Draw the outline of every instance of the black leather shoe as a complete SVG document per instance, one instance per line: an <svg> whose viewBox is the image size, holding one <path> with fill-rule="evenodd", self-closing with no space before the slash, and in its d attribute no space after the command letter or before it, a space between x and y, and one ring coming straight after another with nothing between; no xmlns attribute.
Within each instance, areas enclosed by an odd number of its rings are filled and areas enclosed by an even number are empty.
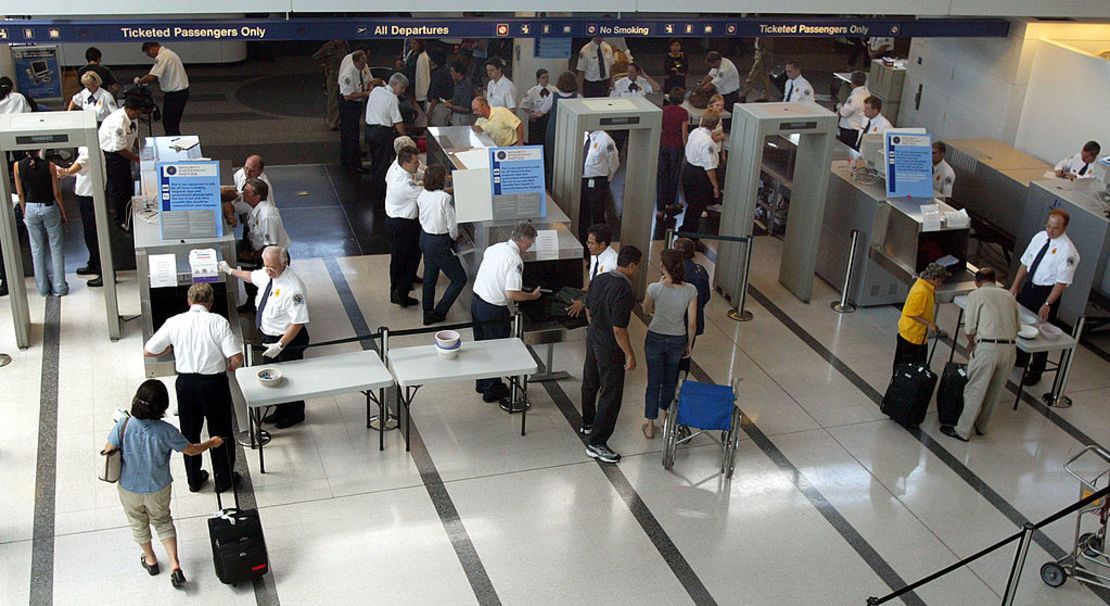
<svg viewBox="0 0 1110 606"><path fill-rule="evenodd" d="M75 273L80 276L87 275L95 275L99 274L99 270L88 266L83 266L85 267L78 268Z"/></svg>
<svg viewBox="0 0 1110 606"><path fill-rule="evenodd" d="M1025 386L1030 386L1038 384L1041 380L1042 376L1041 374L1027 374L1021 384Z"/></svg>
<svg viewBox="0 0 1110 606"><path fill-rule="evenodd" d="M423 284L423 282L422 277L418 276L414 276L411 281L415 284Z"/></svg>
<svg viewBox="0 0 1110 606"><path fill-rule="evenodd" d="M964 438L958 434L953 426L944 425L940 427L940 431L945 435L953 438L963 442L969 442L968 438Z"/></svg>
<svg viewBox="0 0 1110 606"><path fill-rule="evenodd" d="M103 287L103 279L99 276L95 278L87 281L86 284L88 287L95 288Z"/></svg>
<svg viewBox="0 0 1110 606"><path fill-rule="evenodd" d="M200 478L198 482L189 484L189 491L194 493L199 492L208 481L209 479L209 472L205 470L201 470L200 474Z"/></svg>
<svg viewBox="0 0 1110 606"><path fill-rule="evenodd" d="M509 388L503 383L499 383L490 390L483 394L483 401L488 402L486 403L498 402L509 395Z"/></svg>
<svg viewBox="0 0 1110 606"><path fill-rule="evenodd" d="M232 472L232 480L230 484L225 486L217 486L215 490L218 493L223 493L232 488L232 486L238 487L240 484L242 479L241 475L237 472Z"/></svg>
<svg viewBox="0 0 1110 606"><path fill-rule="evenodd" d="M184 586L187 581L181 569L176 569L171 572L171 583L174 588L180 588Z"/></svg>
<svg viewBox="0 0 1110 606"><path fill-rule="evenodd" d="M282 418L275 423L275 427L279 429L284 429L295 426L303 422L304 422L305 418L304 417L297 419Z"/></svg>
<svg viewBox="0 0 1110 606"><path fill-rule="evenodd" d="M419 301L412 297L402 293L394 292L391 296L390 301L392 304L396 304L403 308L414 305L418 305Z"/></svg>
<svg viewBox="0 0 1110 606"><path fill-rule="evenodd" d="M441 315L433 311L434 312L425 312L423 319L423 325L427 326L433 324L444 322L446 320L446 316Z"/></svg>
<svg viewBox="0 0 1110 606"><path fill-rule="evenodd" d="M153 576L158 575L160 571L159 565L156 561L153 565L147 563L146 559L144 554L140 554L140 561L143 568L147 571L149 575Z"/></svg>
<svg viewBox="0 0 1110 606"><path fill-rule="evenodd" d="M276 411L267 415L262 419L262 423L269 424L275 424L280 418Z"/></svg>

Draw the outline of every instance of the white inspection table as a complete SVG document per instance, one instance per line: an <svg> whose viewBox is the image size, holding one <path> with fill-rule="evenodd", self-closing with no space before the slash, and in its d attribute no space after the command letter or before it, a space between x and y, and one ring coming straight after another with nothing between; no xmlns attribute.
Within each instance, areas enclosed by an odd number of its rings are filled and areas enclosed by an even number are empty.
<svg viewBox="0 0 1110 606"><path fill-rule="evenodd" d="M401 388L399 398L406 412L406 451L408 446L411 417L410 407L417 391L423 385L502 377L508 378L510 385L509 411L521 411L521 435L525 434L526 420L528 375L538 372L538 366L521 338L510 338L463 342L457 358L449 359L438 354L434 345L404 347L386 350L386 359L397 385Z"/></svg>
<svg viewBox="0 0 1110 606"><path fill-rule="evenodd" d="M1051 391L1042 395L1042 401L1049 406L1068 407L1071 400L1062 394L1067 382L1071 356L1078 341L1073 335L1063 334L1053 339L1049 339L1038 333L1037 337L1031 339L1017 338L1015 344L1018 350L1030 354L1060 351L1060 359L1045 371L1054 373L1054 379ZM957 295L953 301L960 309L955 332L952 337L955 344L962 324L967 302L967 295ZM1023 383L1028 373L1030 358L1024 364L1014 404L1014 410L1018 408L1024 389ZM1022 323L1030 324L1038 319L1037 314L1018 304ZM953 346L949 362L953 359L955 350Z"/></svg>
<svg viewBox="0 0 1110 606"><path fill-rule="evenodd" d="M235 377L244 397L250 418L251 448L257 444L261 472L265 473L261 432L263 409L282 403L318 398L353 392L361 392L366 396L367 408L367 426L370 426L371 402L376 402L380 409L385 401L382 393L374 394L374 390L382 390L393 385L393 377L376 352L366 350L287 362L243 367L236 370ZM256 375L262 367L273 367L282 371L283 379L280 385L273 387L262 386ZM384 443L384 438L380 436L380 448ZM386 415L383 409L382 418Z"/></svg>

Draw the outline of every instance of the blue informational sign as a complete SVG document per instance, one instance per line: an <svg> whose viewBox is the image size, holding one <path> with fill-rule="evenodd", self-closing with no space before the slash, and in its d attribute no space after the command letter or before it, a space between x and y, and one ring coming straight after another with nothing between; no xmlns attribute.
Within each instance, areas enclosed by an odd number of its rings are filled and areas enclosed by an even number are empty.
<svg viewBox="0 0 1110 606"><path fill-rule="evenodd" d="M535 40L534 53L534 58L555 59L568 59L573 55L572 38L538 38Z"/></svg>
<svg viewBox="0 0 1110 606"><path fill-rule="evenodd" d="M159 176L159 204L162 240L170 240L208 238L217 238L223 235L222 207L220 193L219 163L215 161L181 161L158 163L156 169Z"/></svg>
<svg viewBox="0 0 1110 606"><path fill-rule="evenodd" d="M886 160L886 194L888 198L915 198L932 199L934 196L932 174L933 169L931 137L926 134L889 130L884 133L884 153Z"/></svg>
<svg viewBox="0 0 1110 606"><path fill-rule="evenodd" d="M19 90L22 94L36 100L62 100L62 85L57 56L57 46L27 46L11 48L15 69L16 82Z"/></svg>
<svg viewBox="0 0 1110 606"><path fill-rule="evenodd" d="M680 16L658 15L650 19L577 17L495 18L388 18L357 14L338 18L299 17L275 19L175 19L155 18L140 20L37 20L0 22L0 43L38 43L142 42L146 40L159 40L163 42L228 40L245 41L318 40L342 39L357 40L411 38L555 38L586 37L597 35L627 37L875 37L1007 37L1010 23L1004 19L990 18L982 19L938 18L934 19L784 18L689 19Z"/></svg>
<svg viewBox="0 0 1110 606"><path fill-rule="evenodd" d="M493 201L493 216L494 220L509 219L529 219L546 217L546 196L543 151L543 146L490 147L491 189Z"/></svg>

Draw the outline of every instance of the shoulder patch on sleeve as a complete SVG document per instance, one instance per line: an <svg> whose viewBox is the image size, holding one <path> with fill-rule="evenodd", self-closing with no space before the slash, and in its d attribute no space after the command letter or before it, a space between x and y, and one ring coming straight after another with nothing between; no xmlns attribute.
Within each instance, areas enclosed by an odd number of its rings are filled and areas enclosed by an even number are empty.
<svg viewBox="0 0 1110 606"><path fill-rule="evenodd" d="M304 304L304 299L302 294L300 293L296 293L293 297L293 301L294 303L299 305Z"/></svg>

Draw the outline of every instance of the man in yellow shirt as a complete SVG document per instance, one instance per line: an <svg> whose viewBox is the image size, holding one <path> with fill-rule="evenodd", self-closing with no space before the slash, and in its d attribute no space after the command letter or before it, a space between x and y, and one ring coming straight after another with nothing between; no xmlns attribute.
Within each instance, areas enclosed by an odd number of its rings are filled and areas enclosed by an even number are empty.
<svg viewBox="0 0 1110 606"><path fill-rule="evenodd" d="M513 111L503 107L491 107L485 97L475 97L472 102L472 111L478 117L474 128L488 134L497 146L502 147L520 145L524 140L523 124Z"/></svg>
<svg viewBox="0 0 1110 606"><path fill-rule="evenodd" d="M893 365L896 370L899 364L907 363L924 365L927 361L928 353L927 339L930 331L943 336L943 331L934 323L935 303L935 289L941 285L950 274L941 264L931 263L921 273L911 288L904 304L898 326L897 345Z"/></svg>

